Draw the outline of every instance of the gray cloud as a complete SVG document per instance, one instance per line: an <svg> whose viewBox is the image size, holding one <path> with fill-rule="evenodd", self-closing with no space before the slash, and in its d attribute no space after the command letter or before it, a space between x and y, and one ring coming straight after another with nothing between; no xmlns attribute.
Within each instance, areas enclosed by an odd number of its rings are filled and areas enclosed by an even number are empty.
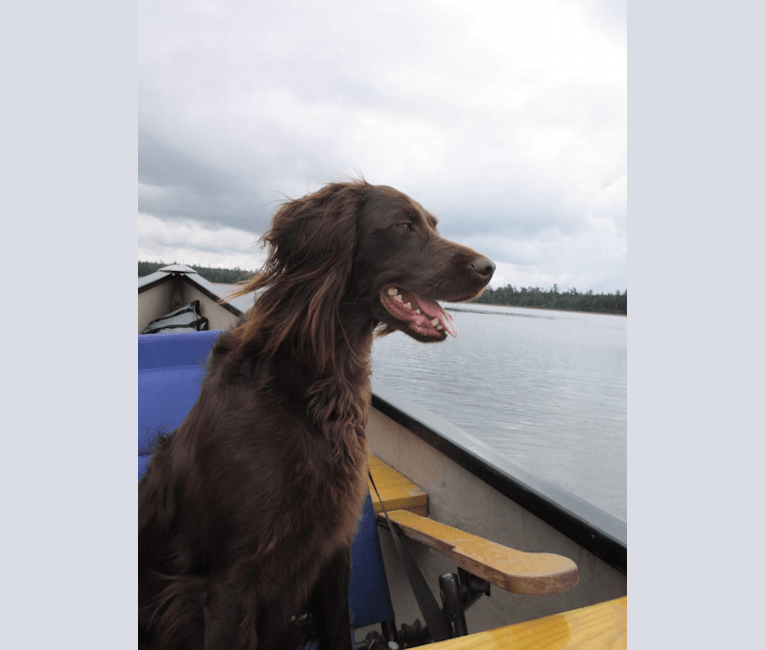
<svg viewBox="0 0 766 650"><path fill-rule="evenodd" d="M597 239L615 250L624 249L627 225L626 159L625 15L621 4L593 1L531 4L521 13L512 3L394 2L375 7L353 2L325 4L294 2L229 5L178 1L139 4L139 211L171 222L186 219L261 235L279 200L300 196L342 176L362 173L370 182L392 185L407 193L440 217L442 234L462 241L487 241L496 262L547 264L529 257L532 243L541 251L551 249L551 242ZM587 272L594 289L627 272L625 257L591 256L604 266ZM545 277L568 272L549 261ZM588 254L576 246L571 254Z"/></svg>
<svg viewBox="0 0 766 650"><path fill-rule="evenodd" d="M263 208L264 200L255 188L250 186L224 167L211 165L177 148L163 144L150 135L139 133L138 148L139 174L138 211L168 218L185 217L245 229L264 230L270 216Z"/></svg>

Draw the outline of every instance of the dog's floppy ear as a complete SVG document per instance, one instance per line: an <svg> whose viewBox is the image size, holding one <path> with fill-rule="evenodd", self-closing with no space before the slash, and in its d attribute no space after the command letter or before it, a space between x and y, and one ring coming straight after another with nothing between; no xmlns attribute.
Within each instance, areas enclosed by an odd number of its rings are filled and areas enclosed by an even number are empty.
<svg viewBox="0 0 766 650"><path fill-rule="evenodd" d="M276 263L282 273L309 278L341 273L348 275L356 242L357 220L361 196L355 184L337 183L326 186L315 193L299 199L290 201L283 205L274 216L270 230L262 238L270 244L270 260Z"/></svg>
<svg viewBox="0 0 766 650"><path fill-rule="evenodd" d="M357 239L358 215L366 193L367 184L363 182L331 184L308 196L285 203L274 216L270 229L262 238L269 245L269 255L260 277L241 293L258 289L265 289L257 298L246 332L254 336L268 332L266 341L261 338L265 352L275 352L278 347L289 342L295 355L303 362L329 371L334 369L333 349L340 324L339 305L348 283ZM270 316L279 317L280 322L270 322Z"/></svg>

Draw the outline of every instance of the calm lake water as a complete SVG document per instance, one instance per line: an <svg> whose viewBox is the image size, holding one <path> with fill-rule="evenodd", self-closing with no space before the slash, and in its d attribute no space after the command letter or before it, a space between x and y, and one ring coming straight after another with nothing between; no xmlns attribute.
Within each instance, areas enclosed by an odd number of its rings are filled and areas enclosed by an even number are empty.
<svg viewBox="0 0 766 650"><path fill-rule="evenodd" d="M398 331L373 343L373 377L488 444L515 463L563 487L627 522L627 317L465 304L450 310L459 329L459 336L437 344L421 344ZM475 309L483 313L459 312L457 308Z"/></svg>

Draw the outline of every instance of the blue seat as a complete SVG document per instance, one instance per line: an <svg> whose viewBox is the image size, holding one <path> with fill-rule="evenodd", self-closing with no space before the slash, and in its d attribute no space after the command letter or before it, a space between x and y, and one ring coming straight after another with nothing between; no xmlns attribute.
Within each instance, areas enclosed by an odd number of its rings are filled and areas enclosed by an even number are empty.
<svg viewBox="0 0 766 650"><path fill-rule="evenodd" d="M159 435L171 432L180 425L198 398L205 372L205 362L220 331L211 330L199 332L168 334L138 335L138 457L151 455L153 445Z"/></svg>
<svg viewBox="0 0 766 650"><path fill-rule="evenodd" d="M216 339L222 331L211 330L201 332L143 335L138 335L138 481L143 476L152 453L152 447L158 436L171 432L181 424L198 397L205 372L206 360ZM357 535L352 546L352 565L349 593L349 604L352 630L388 621L393 622L394 614L389 593L371 498L368 493Z"/></svg>

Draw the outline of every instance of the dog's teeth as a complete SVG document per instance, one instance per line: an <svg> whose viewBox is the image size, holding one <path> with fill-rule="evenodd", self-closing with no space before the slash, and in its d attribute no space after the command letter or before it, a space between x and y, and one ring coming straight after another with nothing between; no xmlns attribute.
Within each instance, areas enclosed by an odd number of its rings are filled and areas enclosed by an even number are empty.
<svg viewBox="0 0 766 650"><path fill-rule="evenodd" d="M417 309L413 312L416 314L421 314L421 310L419 309Z"/></svg>
<svg viewBox="0 0 766 650"><path fill-rule="evenodd" d="M399 294L397 294L393 296L393 299L400 302L403 302L403 297Z"/></svg>
<svg viewBox="0 0 766 650"><path fill-rule="evenodd" d="M433 326L437 326L439 323L439 322L438 318L434 317L430 322Z"/></svg>
<svg viewBox="0 0 766 650"><path fill-rule="evenodd" d="M440 331L442 331L444 329L442 325L440 324L436 326L436 329Z"/></svg>
<svg viewBox="0 0 766 650"><path fill-rule="evenodd" d="M387 289L387 292L389 296L393 296L397 294L398 294L398 289L394 287L391 287Z"/></svg>
<svg viewBox="0 0 766 650"><path fill-rule="evenodd" d="M409 303L409 302L405 304L406 307L410 309L412 308L411 303Z"/></svg>

